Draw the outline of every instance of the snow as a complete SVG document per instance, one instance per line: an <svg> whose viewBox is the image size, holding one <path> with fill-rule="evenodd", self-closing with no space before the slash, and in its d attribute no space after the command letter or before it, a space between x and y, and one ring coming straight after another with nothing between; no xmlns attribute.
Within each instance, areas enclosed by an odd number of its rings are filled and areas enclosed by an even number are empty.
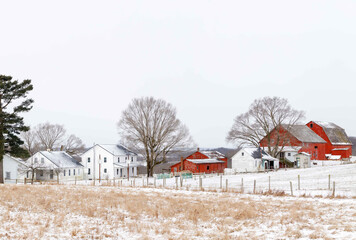
<svg viewBox="0 0 356 240"><path fill-rule="evenodd" d="M40 153L57 166L61 168L79 168L84 167L79 163L73 158L70 155L63 151L41 151Z"/></svg>
<svg viewBox="0 0 356 240"><path fill-rule="evenodd" d="M224 163L224 161L222 161L215 159L188 159L186 160L196 164L215 163Z"/></svg>

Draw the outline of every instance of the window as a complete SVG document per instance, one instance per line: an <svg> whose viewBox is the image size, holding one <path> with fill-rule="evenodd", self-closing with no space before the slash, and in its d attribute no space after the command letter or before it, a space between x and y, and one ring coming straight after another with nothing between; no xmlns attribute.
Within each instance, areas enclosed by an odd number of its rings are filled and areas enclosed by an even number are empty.
<svg viewBox="0 0 356 240"><path fill-rule="evenodd" d="M313 124L310 124L310 127L313 128Z"/></svg>
<svg viewBox="0 0 356 240"><path fill-rule="evenodd" d="M11 179L11 172L6 172L5 180L6 179Z"/></svg>
<svg viewBox="0 0 356 240"><path fill-rule="evenodd" d="M119 169L117 169L117 175L119 175Z"/></svg>
<svg viewBox="0 0 356 240"><path fill-rule="evenodd" d="M131 157L131 162L133 162L133 157Z"/></svg>
<svg viewBox="0 0 356 240"><path fill-rule="evenodd" d="M66 170L64 170L63 175L66 176Z"/></svg>
<svg viewBox="0 0 356 240"><path fill-rule="evenodd" d="M127 160L127 157L125 157L125 160Z"/></svg>
<svg viewBox="0 0 356 240"><path fill-rule="evenodd" d="M244 156L244 152L242 152L242 156Z"/></svg>
<svg viewBox="0 0 356 240"><path fill-rule="evenodd" d="M207 170L209 170L210 166L207 166Z"/></svg>
<svg viewBox="0 0 356 240"><path fill-rule="evenodd" d="M118 156L118 162L120 162L120 158Z"/></svg>
<svg viewBox="0 0 356 240"><path fill-rule="evenodd" d="M41 163L44 164L44 158L41 158Z"/></svg>
<svg viewBox="0 0 356 240"><path fill-rule="evenodd" d="M43 170L40 170L40 175L42 178L43 174Z"/></svg>
<svg viewBox="0 0 356 240"><path fill-rule="evenodd" d="M107 169L105 167L104 169L104 173L107 173Z"/></svg>
<svg viewBox="0 0 356 240"><path fill-rule="evenodd" d="M90 163L90 157L88 157L88 163Z"/></svg>
<svg viewBox="0 0 356 240"><path fill-rule="evenodd" d="M26 175L28 179L29 177L29 172L27 172L27 174Z"/></svg>
<svg viewBox="0 0 356 240"><path fill-rule="evenodd" d="M121 167L120 172L120 177L124 176L123 175L123 171L122 173L123 169Z"/></svg>
<svg viewBox="0 0 356 240"><path fill-rule="evenodd" d="M199 166L197 166L197 170L199 170Z"/></svg>
<svg viewBox="0 0 356 240"><path fill-rule="evenodd" d="M71 174L71 171L69 169L68 171L68 176L72 175Z"/></svg>
<svg viewBox="0 0 356 240"><path fill-rule="evenodd" d="M108 162L107 161L107 158L105 156L104 158L104 163Z"/></svg>
<svg viewBox="0 0 356 240"><path fill-rule="evenodd" d="M89 167L88 169L88 175L92 174L91 173L91 169Z"/></svg>
<svg viewBox="0 0 356 240"><path fill-rule="evenodd" d="M75 176L75 172L76 173L74 168L73 173L74 177Z"/></svg>
<svg viewBox="0 0 356 240"><path fill-rule="evenodd" d="M132 168L132 173L134 176L134 168Z"/></svg>
<svg viewBox="0 0 356 240"><path fill-rule="evenodd" d="M38 159L36 157L34 163L38 163Z"/></svg>
<svg viewBox="0 0 356 240"><path fill-rule="evenodd" d="M288 156L291 156L291 153L288 153Z"/></svg>

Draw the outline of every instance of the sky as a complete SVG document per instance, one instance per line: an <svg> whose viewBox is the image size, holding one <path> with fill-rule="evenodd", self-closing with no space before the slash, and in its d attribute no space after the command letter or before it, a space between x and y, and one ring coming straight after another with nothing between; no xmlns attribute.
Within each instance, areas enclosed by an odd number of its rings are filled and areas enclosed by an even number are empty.
<svg viewBox="0 0 356 240"><path fill-rule="evenodd" d="M197 146L208 148L219 147L234 147L224 140L232 125L234 117L247 111L253 100L267 96L286 97L293 108L306 111L305 123L311 120L333 122L344 128L349 136L356 136L356 1L226 1L192 0L168 1L137 1L92 1L86 0L66 1L0 1L0 74L9 75L18 80L31 79L35 88L30 95L35 101L33 109L24 115L26 123L32 126L46 122L63 124L69 133L79 136L87 146L97 143L117 143L119 139L117 127L122 112L135 97L150 96L163 99L176 107L178 118L188 127Z"/></svg>

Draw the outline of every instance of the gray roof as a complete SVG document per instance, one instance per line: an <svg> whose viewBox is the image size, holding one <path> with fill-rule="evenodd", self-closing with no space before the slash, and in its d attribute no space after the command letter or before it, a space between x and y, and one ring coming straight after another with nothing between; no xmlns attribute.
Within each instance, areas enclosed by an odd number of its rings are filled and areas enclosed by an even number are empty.
<svg viewBox="0 0 356 240"><path fill-rule="evenodd" d="M328 122L315 121L315 123L322 127L323 128L331 143L336 144L343 144L352 145L352 144L347 135L344 129L334 123Z"/></svg>
<svg viewBox="0 0 356 240"><path fill-rule="evenodd" d="M131 151L125 147L121 145L117 144L97 144L112 154L116 156L123 155L134 155L136 156L137 154Z"/></svg>
<svg viewBox="0 0 356 240"><path fill-rule="evenodd" d="M226 162L215 159L186 159L186 160L196 164L209 164L220 163L224 163Z"/></svg>
<svg viewBox="0 0 356 240"><path fill-rule="evenodd" d="M277 160L278 159L274 158L271 156L265 151L260 148L252 147L250 148L244 148L243 150L253 157L255 159L261 159L273 161Z"/></svg>
<svg viewBox="0 0 356 240"><path fill-rule="evenodd" d="M218 151L200 151L201 153L205 155L211 159L227 158L226 157L226 156Z"/></svg>
<svg viewBox="0 0 356 240"><path fill-rule="evenodd" d="M39 152L59 168L75 168L84 167L72 157L70 155L63 151L41 151Z"/></svg>
<svg viewBox="0 0 356 240"><path fill-rule="evenodd" d="M288 127L285 125L283 125L286 130L287 130L295 137L300 141L302 142L317 143L326 143L326 141L324 140L307 126L305 125L293 125Z"/></svg>

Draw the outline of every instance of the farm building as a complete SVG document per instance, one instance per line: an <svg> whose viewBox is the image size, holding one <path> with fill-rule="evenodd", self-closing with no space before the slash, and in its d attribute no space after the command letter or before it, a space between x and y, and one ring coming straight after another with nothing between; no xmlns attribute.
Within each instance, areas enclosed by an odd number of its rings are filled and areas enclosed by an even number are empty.
<svg viewBox="0 0 356 240"><path fill-rule="evenodd" d="M91 180L95 177L95 179L109 179L125 177L137 176L137 169L141 164L137 162L137 154L123 146L118 144L96 144L81 155L82 163L85 169L84 178Z"/></svg>
<svg viewBox="0 0 356 240"><path fill-rule="evenodd" d="M56 180L57 178L63 180L73 180L77 179L79 180L83 178L83 166L78 162L70 155L63 151L40 151L35 154L26 161L27 167L27 178L31 178L32 171L34 171L35 180Z"/></svg>
<svg viewBox="0 0 356 240"><path fill-rule="evenodd" d="M270 155L260 148L256 148L250 147L252 148L244 148L237 152L232 158L231 165L232 163L232 168L234 172L256 172L268 170L277 169L279 168L279 160L270 156Z"/></svg>
<svg viewBox="0 0 356 240"><path fill-rule="evenodd" d="M307 126L318 135L326 141L326 154L330 154L332 156L341 156L340 159L349 159L352 154L352 144L347 135L344 129L333 123L316 121L312 121L308 123L307 122Z"/></svg>
<svg viewBox="0 0 356 240"><path fill-rule="evenodd" d="M15 183L17 179L22 179L25 177L24 173L21 172L21 169L26 168L25 162L23 160L16 158L13 157L7 154L3 156L3 174L5 182L6 183Z"/></svg>
<svg viewBox="0 0 356 240"><path fill-rule="evenodd" d="M282 159L294 164L296 154L301 153L305 153L310 154L310 160L336 160L349 159L352 154L352 144L345 132L345 130L333 123L325 122L316 122L312 121L304 125L294 125L292 126L282 125L272 130L269 135L264 137L260 142L260 146L266 150L268 146L268 136L270 139L270 145L272 146L278 144L278 150L279 154L277 157L282 160Z"/></svg>
<svg viewBox="0 0 356 240"><path fill-rule="evenodd" d="M303 152L301 152L294 155L295 161L294 159L295 167L300 168L307 168L311 167L311 155L307 153Z"/></svg>
<svg viewBox="0 0 356 240"><path fill-rule="evenodd" d="M185 158L182 157L180 162L176 163L170 167L172 173L175 173L183 171L189 171L193 173L222 173L227 166L227 161L228 161L227 157L223 154L217 151L200 151L198 147L197 151Z"/></svg>

